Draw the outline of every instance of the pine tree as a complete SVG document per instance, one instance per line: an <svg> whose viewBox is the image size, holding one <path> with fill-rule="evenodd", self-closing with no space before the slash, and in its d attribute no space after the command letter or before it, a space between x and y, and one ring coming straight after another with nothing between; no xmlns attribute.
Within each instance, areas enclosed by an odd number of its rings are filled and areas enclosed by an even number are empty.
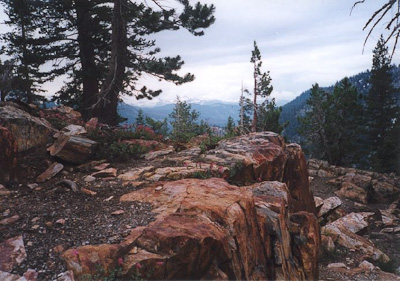
<svg viewBox="0 0 400 281"><path fill-rule="evenodd" d="M360 147L362 131L361 126L363 110L357 89L352 85L347 77L336 84L332 94L328 96L326 110L326 118L325 129L327 141L326 145L327 155L327 159L331 164L338 165L347 165L357 163L360 156Z"/></svg>
<svg viewBox="0 0 400 281"><path fill-rule="evenodd" d="M327 155L326 150L328 141L327 139L326 124L326 120L327 102L328 94L320 88L317 83L312 86L311 90L310 97L307 101L307 110L303 116L298 118L300 126L299 129L299 133L304 137L305 143L303 144L306 151L308 151L310 157L313 158L323 159L327 159Z"/></svg>
<svg viewBox="0 0 400 281"><path fill-rule="evenodd" d="M271 84L271 79L268 71L263 73L261 71L262 63L261 54L256 42L254 40L254 51L253 49L250 62L253 63L253 77L254 81L253 102L253 116L251 129L252 133L257 131L257 112L258 110L257 97L265 98L269 97L272 92L273 88Z"/></svg>
<svg viewBox="0 0 400 281"><path fill-rule="evenodd" d="M286 122L284 124L280 124L279 120L281 112L282 112L282 108L276 106L274 97L271 101L266 100L259 106L258 111L258 119L257 130L264 131L269 131L281 134L285 127L290 123Z"/></svg>
<svg viewBox="0 0 400 281"><path fill-rule="evenodd" d="M40 20L41 16L40 13L44 6L43 1L33 0L0 0L0 2L5 8L5 12L9 18L5 22L12 30L1 35L1 39L5 44L3 51L11 60L9 60L9 65L12 66L14 77L12 85L8 92L13 97L28 103L43 100L37 93L41 92L41 84L47 80L43 79L46 75L38 69L45 61L41 48L44 43L40 35Z"/></svg>
<svg viewBox="0 0 400 281"><path fill-rule="evenodd" d="M226 136L229 137L233 137L235 134L235 124L234 119L230 116L229 115L225 128Z"/></svg>
<svg viewBox="0 0 400 281"><path fill-rule="evenodd" d="M388 49L382 36L373 52L373 62L370 81L371 87L366 98L366 108L367 136L368 144L370 148L370 164L373 169L380 172L386 172L394 170L388 159L395 157L399 158L390 147L395 147L399 143L390 143L397 138L391 136L393 133L395 124L398 120L400 110L394 95L395 91L390 71L391 69L390 58L388 53Z"/></svg>
<svg viewBox="0 0 400 281"><path fill-rule="evenodd" d="M145 73L160 79L172 82L178 85L194 80L194 76L190 73L178 76L177 71L181 69L183 62L180 56L160 58L159 53L160 49L156 47L154 40L148 39L151 34L167 30L177 30L183 27L196 36L202 36L205 29L215 21L213 14L215 9L214 5L202 5L198 3L192 6L188 0L181 0L177 1L184 7L180 13L175 9L164 7L157 0L153 0L156 8L152 8L144 3L138 1L116 0L87 0L73 1L55 0L49 3L49 23L44 25L49 36L49 53L54 54L53 60L62 60L68 62L61 65L53 71L53 75L68 74L70 78L69 86L63 88L57 98L61 101L67 100L75 89L80 92L74 96L75 101L80 102L79 106L86 119L97 115L102 123L118 123L116 108L121 94L134 95L137 99L146 98L151 99L160 94L162 90L151 90L146 87L138 88L137 81ZM78 34L77 40L65 40L73 34Z"/></svg>
<svg viewBox="0 0 400 281"><path fill-rule="evenodd" d="M135 120L135 122L136 126L143 125L147 124L146 123L145 117L142 109L140 109L139 108L138 115Z"/></svg>
<svg viewBox="0 0 400 281"><path fill-rule="evenodd" d="M170 123L172 127L171 137L176 141L181 142L186 142L196 135L198 132L199 125L196 122L199 117L199 112L191 109L191 105L185 102L186 101L181 101L178 96L174 108L172 112L169 116L171 120Z"/></svg>

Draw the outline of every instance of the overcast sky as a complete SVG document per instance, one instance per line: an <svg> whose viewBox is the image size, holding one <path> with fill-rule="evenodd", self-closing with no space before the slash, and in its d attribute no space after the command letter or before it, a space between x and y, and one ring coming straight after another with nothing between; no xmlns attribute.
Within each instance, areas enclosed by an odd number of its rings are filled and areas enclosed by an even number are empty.
<svg viewBox="0 0 400 281"><path fill-rule="evenodd" d="M348 0L202 0L201 3L213 3L216 7L216 23L206 30L203 37L194 37L186 31L163 32L154 36L164 55L181 55L185 63L181 73L192 72L196 77L195 81L181 86L176 86L171 83L160 83L147 77L142 83L154 89L161 88L164 92L152 101L125 99L128 103L143 106L151 106L156 104L173 102L178 94L184 100L192 101L203 100L220 100L228 102L238 102L241 90L242 80L245 88L252 89L252 66L250 60L254 40L257 41L263 60L263 71L269 71L274 89L273 96L279 101L290 101L317 82L322 86L329 86L346 76L351 76L372 67L372 51L383 29L380 25L369 39L363 54L363 45L367 32L362 30L367 19L388 0L367 0L365 4L359 5L350 13L354 1ZM398 64L400 60L396 53L393 62ZM168 4L171 0L164 0L163 3Z"/></svg>

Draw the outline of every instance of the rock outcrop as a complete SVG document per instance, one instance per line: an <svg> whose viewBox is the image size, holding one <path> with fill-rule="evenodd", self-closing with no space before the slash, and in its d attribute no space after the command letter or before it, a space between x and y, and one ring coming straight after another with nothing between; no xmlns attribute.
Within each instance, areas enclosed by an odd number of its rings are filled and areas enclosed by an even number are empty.
<svg viewBox="0 0 400 281"><path fill-rule="evenodd" d="M134 229L124 242L116 246L102 245L92 248L86 246L69 250L64 255L70 268L77 276L94 269L100 261L103 268L108 269L120 263L123 274L127 276L138 275L150 279L219 279L260 280L265 279L318 280L318 266L319 226L314 214L304 211L292 214L288 213L285 198L289 197L285 183L260 183L252 186L239 188L228 184L224 179L212 178L207 180L189 179L163 183L159 189L160 183L125 195L120 200L125 202L136 201L152 203L155 209L152 211L158 214L156 220L148 226Z"/></svg>
<svg viewBox="0 0 400 281"><path fill-rule="evenodd" d="M184 152L179 156L183 167L157 168L151 166L132 170L121 174L118 178L132 184L139 181L145 188L127 194L121 197L122 202L143 202L152 204L157 218L147 226L133 229L131 233L122 243L113 245L84 246L66 251L63 256L69 268L78 277L86 273L93 274L95 269L100 266L109 272L119 266L123 276L140 276L147 279L223 279L272 280L276 279L297 280L318 280L318 254L320 242L320 233L314 200L309 187L306 161L299 145L286 145L279 135L266 132L244 136L221 142L216 149L209 152L200 163L195 164L190 158L193 153L199 156L198 151ZM192 176L194 172L201 173L208 171L208 176L217 176L221 178L197 179L184 179ZM227 183L227 178L254 184L240 187ZM159 154L163 157L168 154Z"/></svg>
<svg viewBox="0 0 400 281"><path fill-rule="evenodd" d="M4 127L0 126L0 183L4 183L9 181L17 179L17 161L18 147L17 143L12 135L8 129Z"/></svg>
<svg viewBox="0 0 400 281"><path fill-rule="evenodd" d="M49 122L45 119L33 116L11 103L8 102L0 105L0 124L5 127L9 129L14 138L17 143L19 152L22 152L34 147L42 146L47 144L51 136L54 132L54 130Z"/></svg>
<svg viewBox="0 0 400 281"><path fill-rule="evenodd" d="M394 174L381 174L373 172L351 168L338 167L333 165L329 165L328 162L314 159L310 159L308 162L309 172L311 176L316 176L330 179L329 183L337 186L340 190L338 190L337 195L365 204L371 202L391 203L393 199L400 194L400 178Z"/></svg>

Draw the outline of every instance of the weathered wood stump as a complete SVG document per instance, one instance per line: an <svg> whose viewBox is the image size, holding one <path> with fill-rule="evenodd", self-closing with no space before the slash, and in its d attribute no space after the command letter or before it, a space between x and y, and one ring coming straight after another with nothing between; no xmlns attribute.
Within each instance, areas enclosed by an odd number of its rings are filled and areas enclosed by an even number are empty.
<svg viewBox="0 0 400 281"><path fill-rule="evenodd" d="M10 131L7 128L0 126L0 183L4 183L13 180L17 180L17 161L18 145Z"/></svg>
<svg viewBox="0 0 400 281"><path fill-rule="evenodd" d="M90 157L94 150L97 146L97 142L96 142L84 137L74 136L60 135L56 141L49 149L50 155L58 158L64 161L75 164L82 164Z"/></svg>

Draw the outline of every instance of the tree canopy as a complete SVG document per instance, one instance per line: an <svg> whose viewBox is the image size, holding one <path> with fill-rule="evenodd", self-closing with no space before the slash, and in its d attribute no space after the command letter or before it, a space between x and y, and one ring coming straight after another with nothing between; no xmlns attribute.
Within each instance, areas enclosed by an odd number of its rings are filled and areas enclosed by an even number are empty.
<svg viewBox="0 0 400 281"><path fill-rule="evenodd" d="M166 30L186 29L195 36L202 36L205 29L214 23L214 6L197 3L192 6L188 0L175 0L180 9L163 6L161 1L153 0L148 3L144 1L112 0L84 0L74 1L54 0L50 1L0 0L5 8L10 20L6 22L14 31L3 35L3 41L6 45L5 52L18 58L22 76L28 85L25 91L28 97L29 91L36 91L33 86L39 77L51 80L62 75L67 75L66 83L56 95L55 101L74 106L82 111L86 119L94 116L99 117L101 122L114 124L118 122L116 107L121 94L150 99L162 93L158 88L154 90L138 84L138 79L145 74L180 85L193 80L195 75L189 73L181 75L177 73L184 63L180 56L170 57L162 57L154 39L149 39L149 35ZM44 65L51 65L51 69L44 73L38 73L37 68Z"/></svg>

